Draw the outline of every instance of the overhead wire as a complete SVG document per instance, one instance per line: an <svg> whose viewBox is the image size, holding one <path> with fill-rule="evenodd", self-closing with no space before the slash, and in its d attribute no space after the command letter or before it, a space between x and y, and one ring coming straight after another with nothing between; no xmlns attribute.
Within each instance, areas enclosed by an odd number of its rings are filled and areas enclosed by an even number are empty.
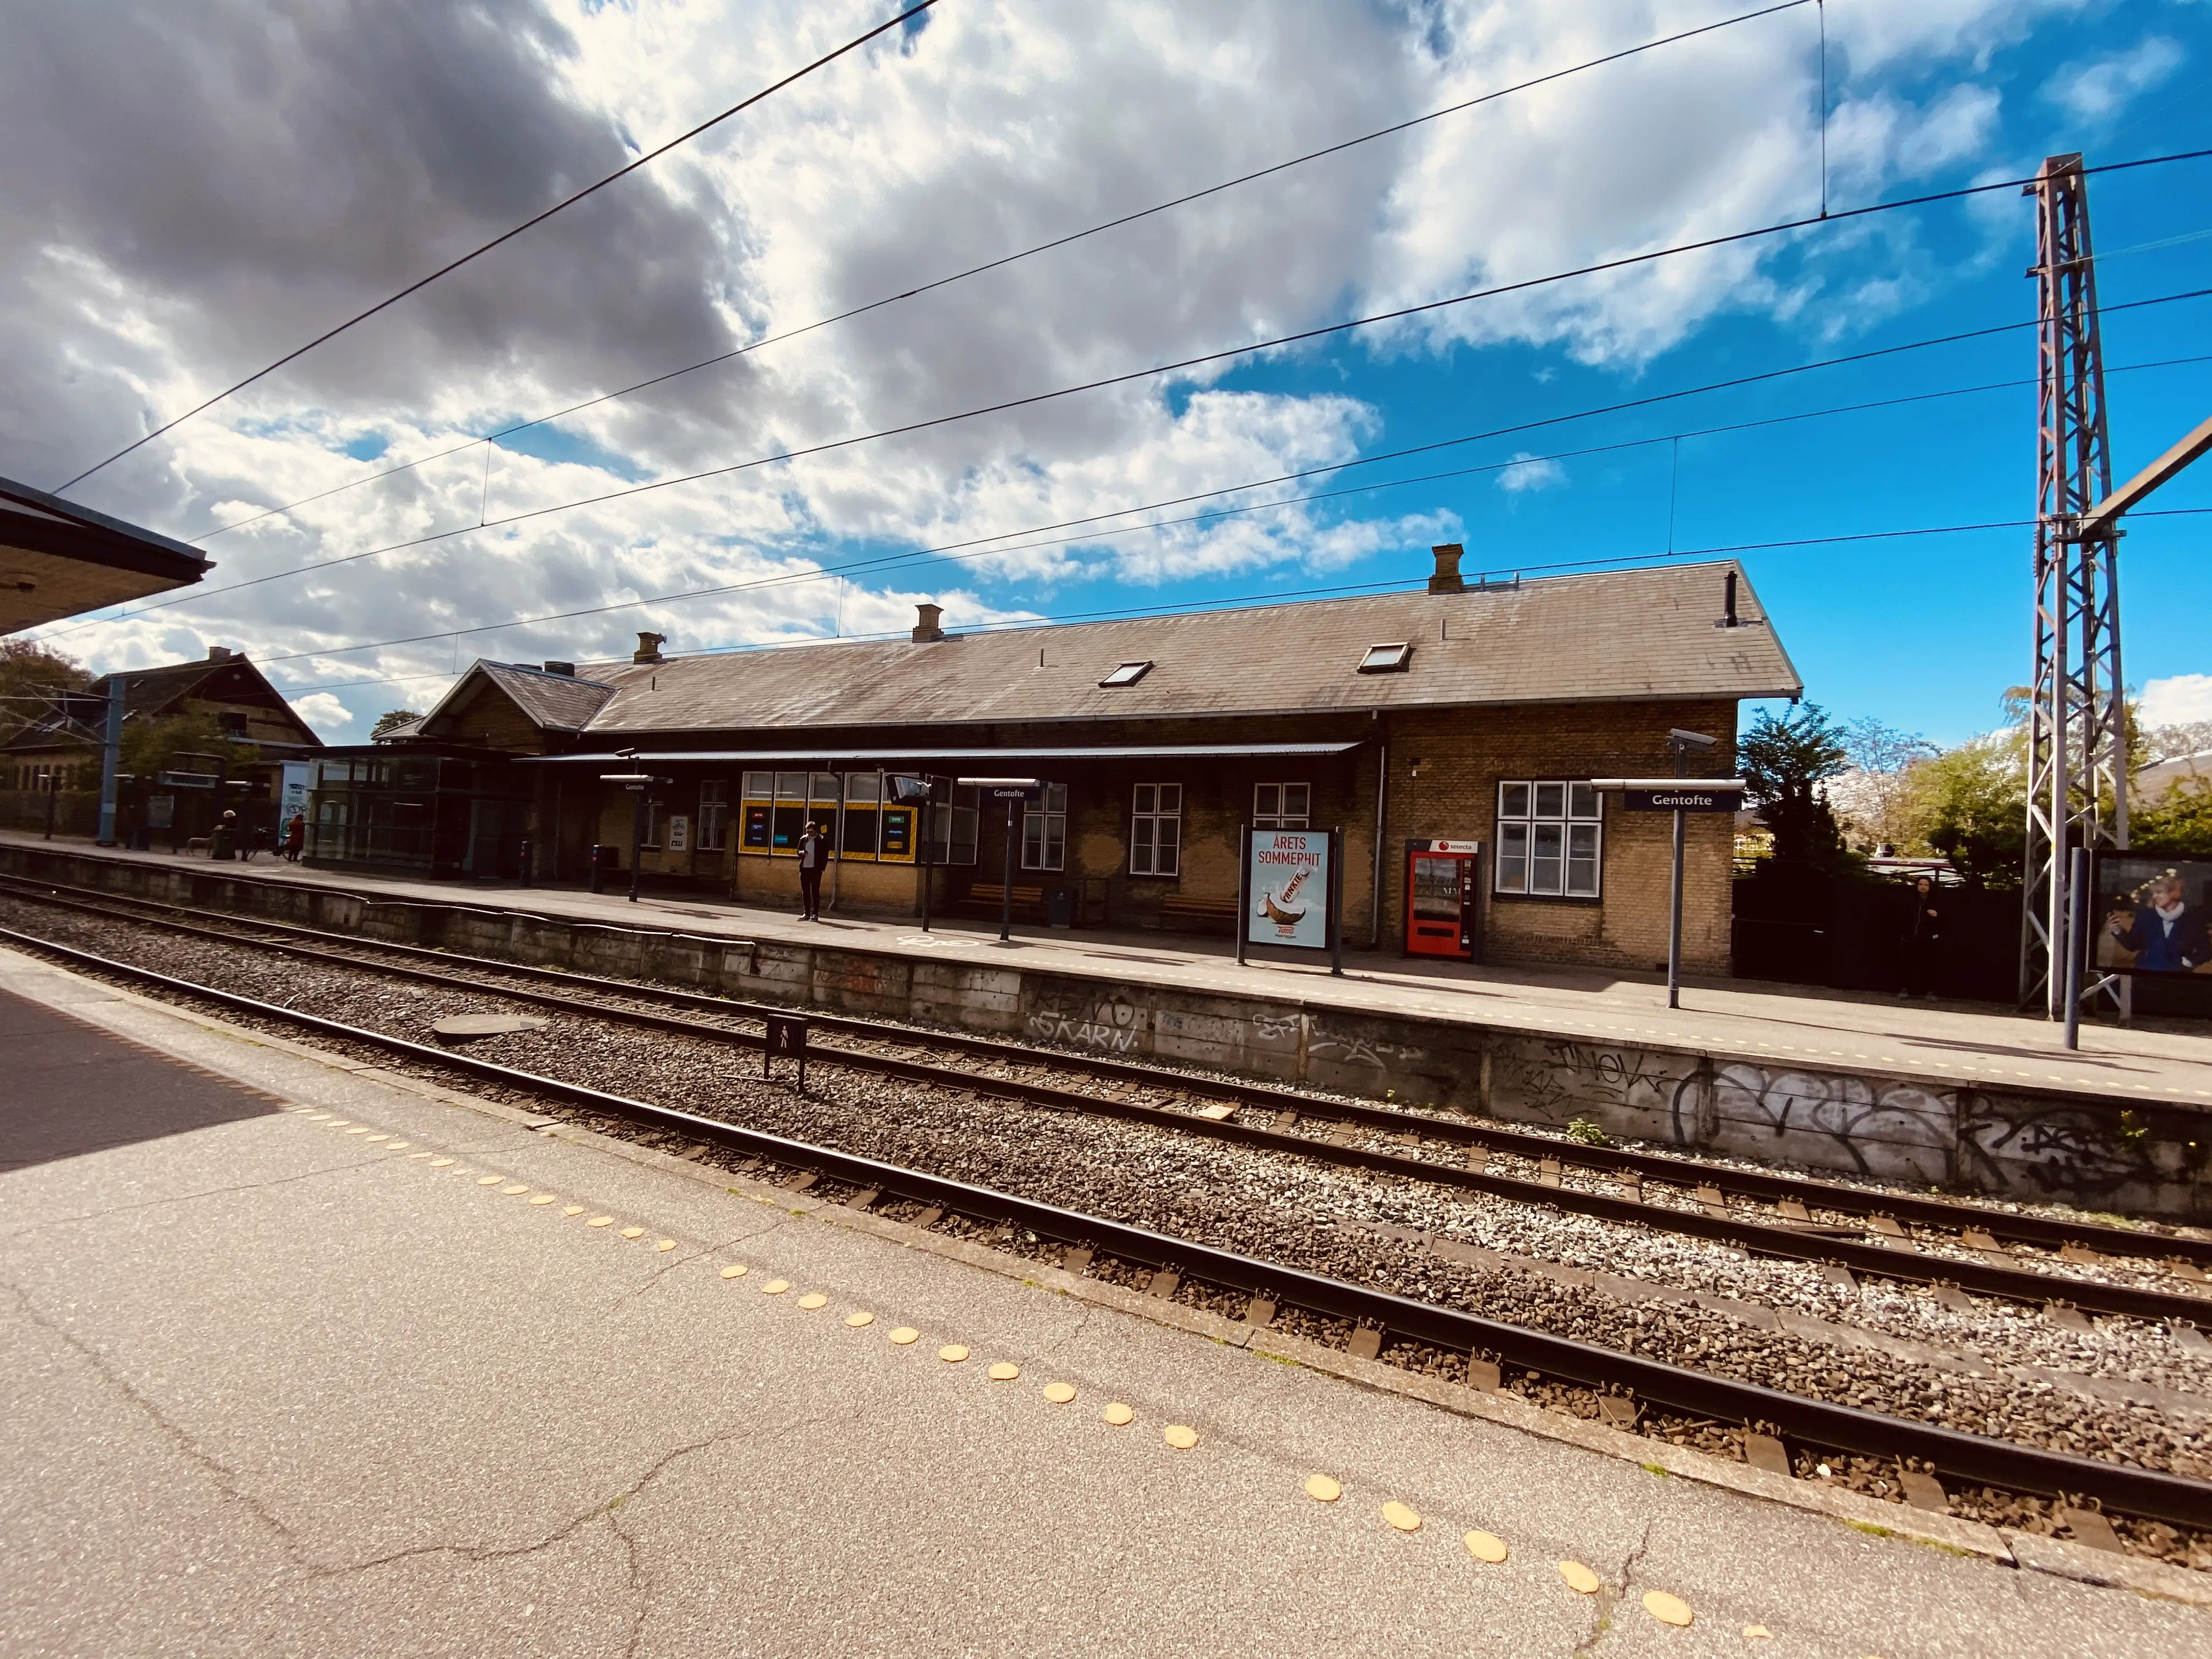
<svg viewBox="0 0 2212 1659"><path fill-rule="evenodd" d="M1500 574L1627 568L1670 561L1686 562L1749 553L2034 527L2035 520L1989 520L1725 545L1497 567ZM963 624L962 633L981 633L1142 617L1196 614L1216 609L1364 593L1423 591L1417 584L1402 580L1308 587L1187 602L1012 618ZM894 640L903 636L902 629L830 638L816 635L702 647L687 655L720 654ZM362 678L292 687L292 695L454 678L451 672ZM2212 507L2140 511L2130 518L2171 518L2212 515ZM299 659L276 657L254 659L264 666Z"/></svg>
<svg viewBox="0 0 2212 1659"><path fill-rule="evenodd" d="M939 0L916 0L895 16L816 59L480 246L443 265L167 422L58 485L52 494L69 489L323 344L674 149L930 9Z"/></svg>
<svg viewBox="0 0 2212 1659"><path fill-rule="evenodd" d="M1546 84L1705 34L1814 3L1820 0L1781 0L1778 3L1657 39L1526 80L1200 189L888 295L534 417L282 505L264 509L186 540L198 544L244 526L484 445L629 396L812 332L1264 179Z"/></svg>
<svg viewBox="0 0 2212 1659"><path fill-rule="evenodd" d="M1173 507L1229 494L1292 483L1324 473L1332 473L1606 415L1651 406L1711 392L1735 389L1818 370L1994 336L2036 325L2032 319L1851 353L1472 433L1136 506L883 558L924 556L951 552L966 547ZM501 527L661 487L651 483L581 502L538 508L485 523L462 526L287 568L214 588L200 588L144 604L110 617L89 618L40 636L45 641L269 583ZM2212 296L2212 286L2102 307L2106 315ZM881 560L872 560L841 568L865 568Z"/></svg>
<svg viewBox="0 0 2212 1659"><path fill-rule="evenodd" d="M781 573L709 587L384 640L337 646L262 659L264 664L335 656L361 650L386 649L660 605L770 588L845 580L854 570L926 561L951 562L1030 551L1307 505L1314 502L1665 444L1678 446L1683 439L1715 436L1810 420L2033 386L2033 380L2014 380L1891 398L1649 436L1540 455L1522 455L1473 466L1307 494L1165 520L1150 520L1085 534L963 551L909 550L838 565ZM2212 362L2212 354L2118 366L2106 370L2111 375Z"/></svg>

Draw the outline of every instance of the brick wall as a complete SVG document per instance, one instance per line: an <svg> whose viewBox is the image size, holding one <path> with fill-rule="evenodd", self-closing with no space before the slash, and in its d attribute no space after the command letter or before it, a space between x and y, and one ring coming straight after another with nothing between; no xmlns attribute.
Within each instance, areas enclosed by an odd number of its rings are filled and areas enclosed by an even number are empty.
<svg viewBox="0 0 2212 1659"><path fill-rule="evenodd" d="M1208 927L1162 911L1169 896L1219 900L1235 897L1237 831L1253 817L1255 784L1304 783L1310 787L1310 828L1345 830L1344 917L1348 944L1395 945L1403 936L1404 842L1413 838L1474 839L1484 843L1484 887L1492 885L1498 781L1666 775L1672 768L1663 739L1670 726L1707 732L1723 740L1706 769L1728 771L1737 718L1732 702L1579 704L1269 720L1126 721L1069 727L1012 726L954 732L919 728L817 734L823 744L879 750L970 743L998 748L1354 743L1348 753L1287 757L1232 757L991 766L977 760L967 769L1036 771L1069 786L1064 871L1021 871L1017 844L1018 885L1103 889L1109 927ZM1666 957L1670 815L1626 813L1616 794L1606 799L1600 896L1595 900L1484 896L1485 956L1492 961L1650 970ZM691 814L696 840L697 783L711 775L732 784L728 853L647 853L643 870L746 899L796 902L797 875L789 860L738 854L738 768L659 762L654 769L674 778L664 809ZM1728 971L1733 826L1726 814L1690 818L1684 914L1686 966L1701 974ZM1173 877L1133 874L1128 867L1133 789L1143 783L1178 783L1182 791L1181 870ZM577 768L563 782L562 847L577 847L570 878L582 874L580 848L594 838L629 848L631 799ZM846 864L843 908L858 914L912 915L916 900L911 866ZM949 908L973 882L997 884L1004 869L1005 814L985 803L975 866L938 872L933 905ZM1376 771L1386 746L1389 769L1379 907L1375 903ZM714 733L686 738L704 746L747 747L753 735ZM551 785L539 797L550 819Z"/></svg>

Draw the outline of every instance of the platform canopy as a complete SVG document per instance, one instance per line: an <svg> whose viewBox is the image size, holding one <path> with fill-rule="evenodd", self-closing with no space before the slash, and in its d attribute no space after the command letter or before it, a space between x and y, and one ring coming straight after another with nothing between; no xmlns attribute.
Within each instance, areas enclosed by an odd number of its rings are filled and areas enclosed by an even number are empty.
<svg viewBox="0 0 2212 1659"><path fill-rule="evenodd" d="M1355 741L1233 744L1156 744L1152 745L957 748L841 748L817 750L645 750L520 757L518 763L533 764L693 762L800 769L837 763L854 763L890 767L947 762L1053 762L1322 756L1344 754L1359 746Z"/></svg>
<svg viewBox="0 0 2212 1659"><path fill-rule="evenodd" d="M0 635L197 583L213 563L188 545L0 477Z"/></svg>

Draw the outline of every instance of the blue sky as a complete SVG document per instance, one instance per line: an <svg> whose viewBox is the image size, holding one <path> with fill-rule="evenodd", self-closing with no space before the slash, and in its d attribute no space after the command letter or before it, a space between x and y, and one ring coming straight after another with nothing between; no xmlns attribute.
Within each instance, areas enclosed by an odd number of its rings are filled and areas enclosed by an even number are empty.
<svg viewBox="0 0 2212 1659"><path fill-rule="evenodd" d="M1467 290L1817 211L1821 185L1817 12L1805 5L1586 72L816 333L380 483L360 479L510 423L1158 201L1540 73L1753 9L1705 0L1227 4L945 3L925 32L808 82L87 482L82 500L204 543L222 564L204 595L54 636L100 668L169 659L222 642L252 651L331 738L357 740L382 708L426 705L469 659L611 655L646 627L690 651L902 629L924 598L965 627L1419 580L1431 540L1463 541L1470 569L1513 570L2024 518L2033 506L2033 333L2009 333L1558 424L1307 482L1348 495L1245 517L1032 548L1022 528L2033 315L2031 206L2012 191L1828 226L777 466L575 508L623 488ZM176 175L150 197L96 91L67 98L70 43L59 21L16 54L61 90L16 121L88 158L21 182L0 264L1 471L46 483L875 18L873 4L511 3L374 35L343 7L289 74L238 90L258 47L252 7L224 6L155 100ZM2212 145L2212 5L2175 0L1834 0L1827 7L1830 198L1838 210L2030 172L2046 153L2080 149L2094 165ZM2030 532L2015 528L1741 553L1818 702L1952 743L1987 727L2027 669ZM2210 516L2138 520L2122 550L2128 672L2163 719L2212 718ZM2101 298L2112 307L2212 283L2211 160L2093 179ZM2115 471L2123 478L2212 410L2212 363L2131 367L2212 354L2212 299L2114 312L2106 328ZM848 562L981 538L988 555L810 579ZM126 7L103 26L112 55L174 56ZM2211 465L2169 485L2155 507L2212 507ZM325 568L325 561L453 530L467 533ZM325 500L222 533L251 514L345 484ZM1381 489L1387 479L1564 456ZM631 601L771 580L705 600Z"/></svg>

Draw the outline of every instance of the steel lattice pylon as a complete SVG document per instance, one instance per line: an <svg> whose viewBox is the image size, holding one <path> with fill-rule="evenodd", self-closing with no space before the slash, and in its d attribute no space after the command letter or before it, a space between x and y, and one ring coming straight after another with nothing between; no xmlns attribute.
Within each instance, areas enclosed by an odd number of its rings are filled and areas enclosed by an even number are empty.
<svg viewBox="0 0 2212 1659"><path fill-rule="evenodd" d="M2049 157L2027 191L2037 203L2039 320L2038 496L2035 536L2034 666L2028 714L2027 793L2021 989L2023 1007L2040 1000L2054 1019L2065 1013L2067 849L2076 847L2123 848L2128 845L2126 724L2117 579L2117 530L2109 518L2084 532L2083 516L2112 489L2098 310L2085 177L2079 154Z"/></svg>

